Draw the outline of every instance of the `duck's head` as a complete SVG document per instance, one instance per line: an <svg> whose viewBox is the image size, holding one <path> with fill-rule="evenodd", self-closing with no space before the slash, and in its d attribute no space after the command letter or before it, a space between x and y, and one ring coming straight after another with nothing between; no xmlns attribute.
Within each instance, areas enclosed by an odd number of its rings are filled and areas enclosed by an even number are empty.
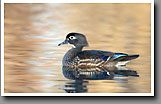
<svg viewBox="0 0 161 104"><path fill-rule="evenodd" d="M84 35L80 33L69 33L66 37L65 41L61 42L63 43L58 44L58 46L65 44L69 44L68 43L72 45L74 47L72 48L84 47L88 46L88 43L86 39L85 35Z"/></svg>

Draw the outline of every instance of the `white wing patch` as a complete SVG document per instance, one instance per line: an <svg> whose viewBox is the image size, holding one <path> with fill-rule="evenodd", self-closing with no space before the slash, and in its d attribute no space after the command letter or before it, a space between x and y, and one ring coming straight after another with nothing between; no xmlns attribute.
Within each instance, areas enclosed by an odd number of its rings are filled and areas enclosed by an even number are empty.
<svg viewBox="0 0 161 104"><path fill-rule="evenodd" d="M115 66L117 67L123 65L124 65L130 61L121 61L123 62L118 62Z"/></svg>

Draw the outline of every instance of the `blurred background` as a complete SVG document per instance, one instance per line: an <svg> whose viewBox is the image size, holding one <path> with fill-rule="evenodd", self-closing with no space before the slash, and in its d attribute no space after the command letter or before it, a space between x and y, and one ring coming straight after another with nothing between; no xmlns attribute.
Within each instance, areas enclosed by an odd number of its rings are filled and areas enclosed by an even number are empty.
<svg viewBox="0 0 161 104"><path fill-rule="evenodd" d="M5 44L4 48L5 52L4 55L5 87L5 93L59 93L70 92L69 89L76 92L93 93L128 93L132 92L137 93L147 93L151 92L151 48L151 14L150 12L151 8L149 3L125 4L114 3L112 4L108 3L102 4L103 3L87 4L39 4L23 4L5 3L4 38ZM101 50L134 54L140 54L139 58L132 61L127 65L128 69L137 71L140 77L123 77L117 76L111 80L90 80L86 79L81 82L64 77L62 67L62 59L64 55L72 46L68 45L58 47L57 45L65 39L65 36L70 32L79 32L85 34L89 44L85 49Z"/></svg>

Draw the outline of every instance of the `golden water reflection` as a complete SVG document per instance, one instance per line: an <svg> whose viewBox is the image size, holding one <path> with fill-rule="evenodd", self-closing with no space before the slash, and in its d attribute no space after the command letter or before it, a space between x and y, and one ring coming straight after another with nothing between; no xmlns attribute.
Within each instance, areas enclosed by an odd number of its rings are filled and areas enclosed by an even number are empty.
<svg viewBox="0 0 161 104"><path fill-rule="evenodd" d="M128 64L129 68L135 71L139 74L139 77L127 76L129 77L115 77L111 80L89 80L87 79L83 80L82 84L85 84L85 88L75 84L79 90L82 89L82 92L91 93L95 92L98 93L113 93L118 92L122 93L127 92L134 92L138 93L145 92L150 92L151 72L150 66L151 64L150 57L151 59L151 53L150 49L151 45L150 22L150 4L140 4L5 4L5 28L4 30L5 34L4 36L5 44L4 48L5 52L5 62L5 93L46 93L44 92L53 93L63 93L68 91L64 90L69 88L65 85L74 84L76 80L70 79L64 77L62 68L61 63L63 57L66 52L71 46L66 46L58 47L57 44L64 40L67 33L72 32L78 32L86 34L87 39L90 47L84 49L94 49L111 51L116 52L123 52L131 54L140 54L140 57Z"/></svg>

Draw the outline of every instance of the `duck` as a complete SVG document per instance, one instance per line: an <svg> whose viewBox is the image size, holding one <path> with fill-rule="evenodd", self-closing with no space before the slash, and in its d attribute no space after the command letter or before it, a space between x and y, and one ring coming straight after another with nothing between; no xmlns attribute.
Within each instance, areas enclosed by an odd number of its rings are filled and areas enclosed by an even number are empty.
<svg viewBox="0 0 161 104"><path fill-rule="evenodd" d="M126 66L126 65L130 60L135 59L139 57L139 54L131 55L124 53L117 53L108 51L98 50L83 50L84 47L88 47L89 46L85 35L81 33L73 32L69 33L68 33L64 41L58 44L58 46L59 46L63 45L68 44L72 45L72 47L64 56L62 61L62 65L65 66L75 67L86 68L97 67L101 68L102 67L111 67L116 66L114 67L122 66Z"/></svg>

